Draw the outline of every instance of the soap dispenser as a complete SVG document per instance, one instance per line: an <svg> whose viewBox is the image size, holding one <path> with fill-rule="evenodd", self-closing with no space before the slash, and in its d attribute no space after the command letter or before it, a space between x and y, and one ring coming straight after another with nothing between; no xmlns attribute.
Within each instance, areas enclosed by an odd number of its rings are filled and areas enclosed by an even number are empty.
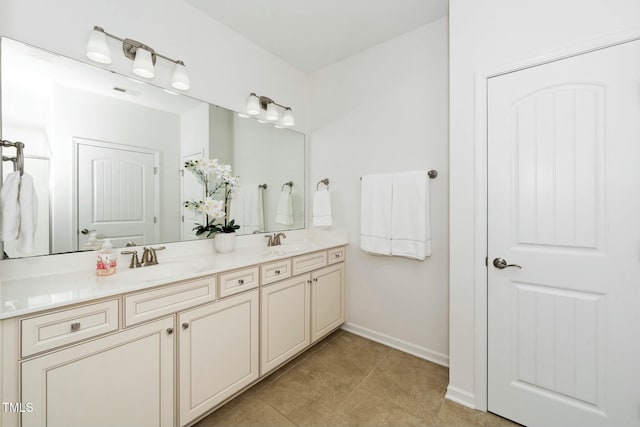
<svg viewBox="0 0 640 427"><path fill-rule="evenodd" d="M101 245L99 241L96 236L96 231L94 230L90 230L89 235L89 237L83 247L84 250L96 250L101 248Z"/></svg>
<svg viewBox="0 0 640 427"><path fill-rule="evenodd" d="M106 276L114 274L116 272L116 268L117 254L113 250L113 246L109 239L105 239L100 249L97 253L97 259L96 274L99 276Z"/></svg>

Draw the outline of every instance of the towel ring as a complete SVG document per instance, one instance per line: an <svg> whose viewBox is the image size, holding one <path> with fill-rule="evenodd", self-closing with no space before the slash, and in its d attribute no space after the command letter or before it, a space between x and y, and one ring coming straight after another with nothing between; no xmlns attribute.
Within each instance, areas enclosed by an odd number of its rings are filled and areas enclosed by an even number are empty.
<svg viewBox="0 0 640 427"><path fill-rule="evenodd" d="M284 190L285 186L289 186L289 194L291 194L292 190L293 183L292 181L288 181L283 184L281 188L281 193Z"/></svg>
<svg viewBox="0 0 640 427"><path fill-rule="evenodd" d="M329 182L330 182L328 178L325 178L319 181L318 182L316 186L316 191L320 190L319 189L319 185L321 184L324 184L327 188L328 191L329 187Z"/></svg>

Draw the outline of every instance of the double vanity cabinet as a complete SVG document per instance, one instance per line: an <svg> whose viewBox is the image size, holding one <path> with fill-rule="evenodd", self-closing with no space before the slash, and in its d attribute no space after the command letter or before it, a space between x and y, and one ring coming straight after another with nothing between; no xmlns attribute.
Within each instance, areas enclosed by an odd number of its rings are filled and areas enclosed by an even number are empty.
<svg viewBox="0 0 640 427"><path fill-rule="evenodd" d="M21 410L3 414L1 427L20 425L24 427L39 426L189 426L236 394L254 383L341 325L345 320L345 246L340 246L196 277L43 312L32 313L3 321L3 343L15 342L15 346L3 350L4 391L10 390L13 380ZM18 370L16 376L7 375L13 367Z"/></svg>

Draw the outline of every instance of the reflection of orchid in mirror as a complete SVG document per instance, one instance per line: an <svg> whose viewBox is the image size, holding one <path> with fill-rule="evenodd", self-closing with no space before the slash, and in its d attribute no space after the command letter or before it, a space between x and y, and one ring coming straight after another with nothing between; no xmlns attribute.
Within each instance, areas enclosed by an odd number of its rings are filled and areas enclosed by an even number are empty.
<svg viewBox="0 0 640 427"><path fill-rule="evenodd" d="M206 232L208 237L217 232L231 233L238 229L240 225L236 225L234 220L229 220L228 214L229 202L239 185L237 176L232 176L231 165L220 164L218 159L198 160L185 162L185 168L193 173L204 186L204 200L197 201L193 200L184 202L184 206L205 214L205 224L197 224L193 229L198 236ZM223 219L220 224L215 221Z"/></svg>

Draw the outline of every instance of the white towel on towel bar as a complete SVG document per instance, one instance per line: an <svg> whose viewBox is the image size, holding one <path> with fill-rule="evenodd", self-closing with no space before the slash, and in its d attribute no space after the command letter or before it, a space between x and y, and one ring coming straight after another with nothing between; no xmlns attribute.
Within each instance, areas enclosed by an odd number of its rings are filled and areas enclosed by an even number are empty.
<svg viewBox="0 0 640 427"><path fill-rule="evenodd" d="M322 227L332 226L333 223L332 218L332 212L330 194L329 189L319 189L314 193L313 208L313 226Z"/></svg>
<svg viewBox="0 0 640 427"><path fill-rule="evenodd" d="M414 171L394 174L392 187L391 238L391 255L400 256L421 260L431 255L430 221L429 214L429 180L425 171Z"/></svg>
<svg viewBox="0 0 640 427"><path fill-rule="evenodd" d="M240 226L239 232L242 234L250 234L264 231L264 221L263 190L256 184L243 184L238 190L231 201L230 212L230 219L234 219L236 224Z"/></svg>
<svg viewBox="0 0 640 427"><path fill-rule="evenodd" d="M18 240L16 249L20 252L25 253L32 253L34 249L34 242L37 223L37 211L38 205L32 177L25 172L21 177L19 172L13 172L8 174L0 190L0 210L2 217L1 236L3 241L7 242Z"/></svg>
<svg viewBox="0 0 640 427"><path fill-rule="evenodd" d="M31 253L34 251L35 237L35 233L37 225L37 221L38 201L34 186L32 177L25 172L21 178L19 197L20 211L20 229L18 237L17 250L23 253Z"/></svg>
<svg viewBox="0 0 640 427"><path fill-rule="evenodd" d="M285 185L280 194L279 202L278 204L275 222L279 224L286 225L292 225L294 222L293 204L291 191L291 187Z"/></svg>
<svg viewBox="0 0 640 427"><path fill-rule="evenodd" d="M391 217L392 195L392 174L377 174L375 175L366 175L362 177L361 192L361 249L366 252L382 255L391 255Z"/></svg>
<svg viewBox="0 0 640 427"><path fill-rule="evenodd" d="M0 205L2 217L2 223L1 234L2 240L6 242L17 240L20 227L20 206L19 202L20 180L20 176L19 172L12 172L7 175L0 191Z"/></svg>

